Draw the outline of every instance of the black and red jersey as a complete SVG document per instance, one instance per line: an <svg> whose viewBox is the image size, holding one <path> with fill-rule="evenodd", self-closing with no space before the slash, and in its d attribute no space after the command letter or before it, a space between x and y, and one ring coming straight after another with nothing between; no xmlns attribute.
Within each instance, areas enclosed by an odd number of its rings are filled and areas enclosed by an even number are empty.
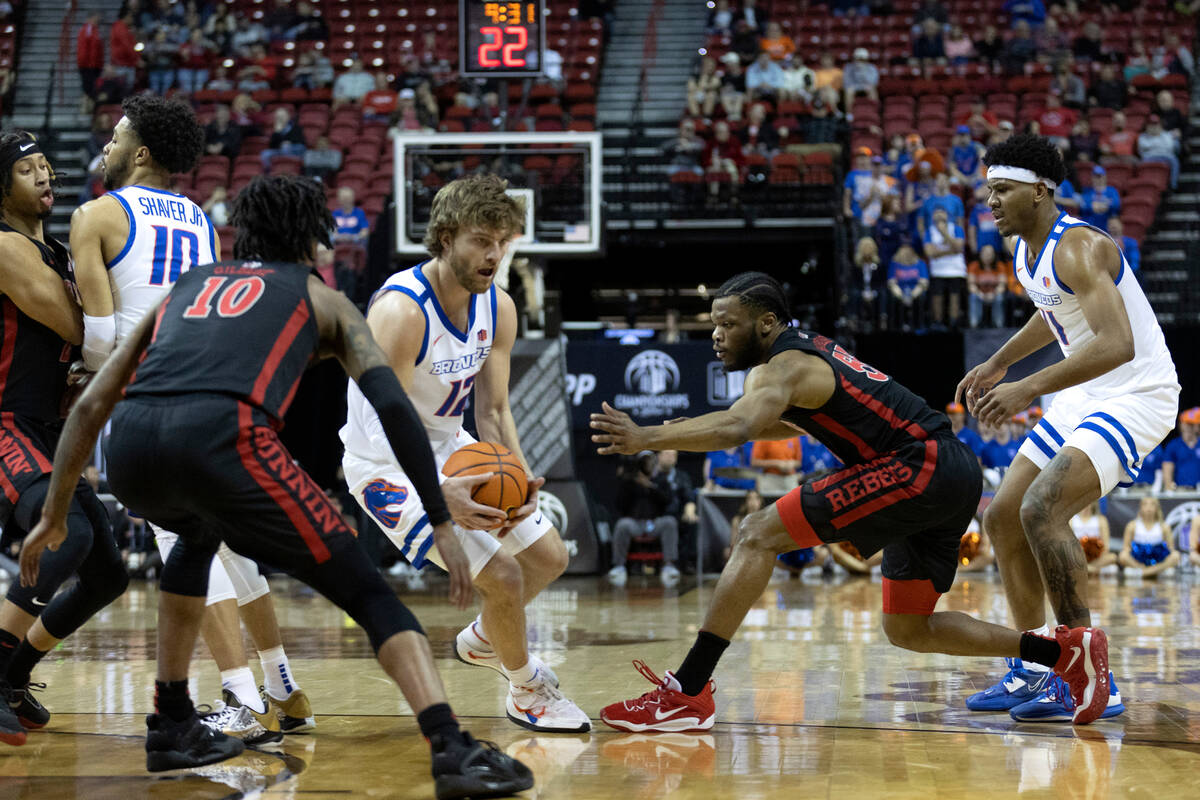
<svg viewBox="0 0 1200 800"><path fill-rule="evenodd" d="M66 386L67 373L72 359L72 347L53 330L24 313L8 296L0 296L0 412L30 418L41 422L54 423L61 420L61 402ZM43 262L65 280L73 282L74 278L68 252L62 244L47 235L45 243L26 237L37 246ZM0 221L0 232L21 234Z"/></svg>
<svg viewBox="0 0 1200 800"><path fill-rule="evenodd" d="M220 262L191 269L180 278L159 309L153 339L126 393L127 397L214 394L233 396L268 414L276 426L280 426L303 373L318 349L319 333L307 285L310 269L298 264L249 262Z"/></svg>
<svg viewBox="0 0 1200 800"><path fill-rule="evenodd" d="M791 407L781 416L782 420L805 430L825 445L848 466L866 462L916 441L924 441L935 435L952 433L948 418L929 407L925 401L887 375L863 363L832 340L819 334L787 329L776 338L767 359L788 350L797 350L823 358L833 369L836 383L833 396L819 409Z"/></svg>

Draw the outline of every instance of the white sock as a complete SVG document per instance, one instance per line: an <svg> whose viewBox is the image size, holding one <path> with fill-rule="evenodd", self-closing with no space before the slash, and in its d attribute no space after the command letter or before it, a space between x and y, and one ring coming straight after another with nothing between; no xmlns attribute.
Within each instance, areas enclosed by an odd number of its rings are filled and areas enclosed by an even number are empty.
<svg viewBox="0 0 1200 800"><path fill-rule="evenodd" d="M282 646L258 652L264 675L264 686L269 695L279 700L285 700L291 693L300 688L298 683L291 671L288 659Z"/></svg>
<svg viewBox="0 0 1200 800"><path fill-rule="evenodd" d="M1023 666L1026 670L1036 672L1046 672L1051 670L1050 667L1030 661L1022 661ZM1036 635L1047 637L1051 636L1051 630L1048 624L1045 624L1039 628L1028 631Z"/></svg>
<svg viewBox="0 0 1200 800"><path fill-rule="evenodd" d="M531 659L522 667L515 670L510 670L506 668L504 670L511 683L518 685L523 685L531 683L537 674L537 667Z"/></svg>
<svg viewBox="0 0 1200 800"><path fill-rule="evenodd" d="M266 709L257 691L253 673L247 666L221 672L222 688L231 691L239 702L259 713L264 713Z"/></svg>

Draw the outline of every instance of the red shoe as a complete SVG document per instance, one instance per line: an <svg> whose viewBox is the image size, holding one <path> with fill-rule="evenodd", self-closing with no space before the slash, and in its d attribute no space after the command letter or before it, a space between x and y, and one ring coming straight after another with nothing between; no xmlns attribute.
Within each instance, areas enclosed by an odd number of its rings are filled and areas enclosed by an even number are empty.
<svg viewBox="0 0 1200 800"><path fill-rule="evenodd" d="M1055 630L1055 636L1061 648L1060 657L1053 670L1068 684L1076 707L1073 718L1074 724L1087 724L1097 719L1106 709L1110 694L1107 637L1102 629L1081 627L1070 629L1061 624Z"/></svg>
<svg viewBox="0 0 1200 800"><path fill-rule="evenodd" d="M671 672L666 672L666 678L661 679L640 660L634 660L633 664L644 677L658 687L637 698L609 705L601 711L601 719L611 727L634 732L680 732L709 730L715 722L715 705L712 693L714 683L710 680L700 694L693 697L672 688L670 684L677 685Z"/></svg>

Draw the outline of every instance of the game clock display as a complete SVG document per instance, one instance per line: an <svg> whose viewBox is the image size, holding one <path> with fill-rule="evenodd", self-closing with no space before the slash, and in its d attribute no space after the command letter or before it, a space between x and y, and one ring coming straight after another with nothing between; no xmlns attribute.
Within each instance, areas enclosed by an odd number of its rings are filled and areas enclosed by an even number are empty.
<svg viewBox="0 0 1200 800"><path fill-rule="evenodd" d="M460 0L460 55L461 75L468 77L536 77L542 74L545 46L545 0L523 0L519 2L493 2L489 0Z"/></svg>

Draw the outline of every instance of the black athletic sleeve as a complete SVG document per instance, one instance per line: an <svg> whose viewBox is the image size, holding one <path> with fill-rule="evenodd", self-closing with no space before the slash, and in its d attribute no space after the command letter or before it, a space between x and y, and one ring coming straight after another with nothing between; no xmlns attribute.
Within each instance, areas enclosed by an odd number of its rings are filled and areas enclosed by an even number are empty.
<svg viewBox="0 0 1200 800"><path fill-rule="evenodd" d="M416 489L431 525L438 525L451 519L438 479L436 464L421 420L391 368L384 366L378 366L364 372L357 381L360 390L378 414L385 434L399 464Z"/></svg>

